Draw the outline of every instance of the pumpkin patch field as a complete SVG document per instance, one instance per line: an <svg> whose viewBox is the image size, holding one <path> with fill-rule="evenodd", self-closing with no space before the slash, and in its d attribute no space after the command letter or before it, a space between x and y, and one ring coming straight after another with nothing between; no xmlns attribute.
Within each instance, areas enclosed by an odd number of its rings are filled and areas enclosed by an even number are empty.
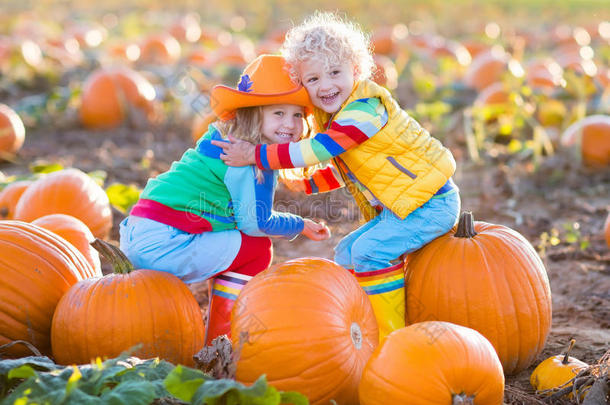
<svg viewBox="0 0 610 405"><path fill-rule="evenodd" d="M463 0L447 1L351 0L297 2L274 0L179 1L139 0L17 2L0 0L0 404L374 404L468 405L610 404L610 8L605 0ZM273 259L270 267L247 282L235 298L229 337L221 337L205 348L211 282L186 283L172 274L133 264L119 248L119 228L150 179L166 171L216 122L210 89L219 84L236 87L245 66L260 54L279 53L287 31L317 10L335 12L368 32L375 66L371 79L387 90L402 108L453 153L457 169L451 178L459 188L460 216L452 230L402 258L392 277L405 282L404 298L386 303L406 324L386 336L381 330L368 293L377 276L358 278L334 261L334 246L363 223L361 211L347 188L312 195L291 173L280 180L273 209L324 222L332 232L328 240L273 238ZM185 254L178 266L188 269L196 259Z"/></svg>

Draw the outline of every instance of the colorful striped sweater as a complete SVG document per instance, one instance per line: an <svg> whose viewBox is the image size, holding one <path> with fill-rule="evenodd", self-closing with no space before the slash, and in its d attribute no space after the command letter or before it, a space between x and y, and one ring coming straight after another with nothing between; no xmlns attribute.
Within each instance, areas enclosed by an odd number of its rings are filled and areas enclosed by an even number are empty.
<svg viewBox="0 0 610 405"><path fill-rule="evenodd" d="M277 185L278 171L263 170L263 182L257 182L254 166L238 167L229 167L220 160L222 149L211 144L211 140L223 140L218 130L212 124L208 131L198 142L196 148L187 150L179 161L173 163L168 171L150 179L141 194L140 199L132 209L130 215L140 216L160 222L190 233L197 233L238 229L251 236L281 236L293 238L303 230L304 224L302 217L293 214L277 212L272 209L274 193Z"/></svg>
<svg viewBox="0 0 610 405"><path fill-rule="evenodd" d="M339 115L332 120L330 126L326 132L319 133L314 136L295 143L286 144L256 145L256 158L257 166L262 169L277 169L312 166L327 161L364 142L376 134L388 122L388 115L384 106L379 98L374 97L357 100L344 108Z"/></svg>

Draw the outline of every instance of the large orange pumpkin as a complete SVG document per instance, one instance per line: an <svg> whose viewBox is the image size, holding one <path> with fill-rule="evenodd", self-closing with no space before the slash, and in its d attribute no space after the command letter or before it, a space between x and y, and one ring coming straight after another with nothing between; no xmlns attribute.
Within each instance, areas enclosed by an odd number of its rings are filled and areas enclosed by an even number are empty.
<svg viewBox="0 0 610 405"><path fill-rule="evenodd" d="M504 384L504 376L501 364L493 347L487 339L478 332L472 329L446 322L429 321L414 324L391 333L374 352L364 370L359 389L360 405L371 405L407 404L412 405L477 404L484 405L499 405L503 404Z"/></svg>
<svg viewBox="0 0 610 405"><path fill-rule="evenodd" d="M82 98L79 113L82 124L87 128L102 129L114 128L120 126L126 119L131 118L135 119L139 116L149 119L154 115L154 101L156 94L153 86L146 78L136 71L124 67L115 69L101 69L94 72L87 78L83 86Z"/></svg>
<svg viewBox="0 0 610 405"><path fill-rule="evenodd" d="M517 232L505 226L473 221L472 213L466 212L461 215L457 229L438 238L409 256L407 268L407 324L429 320L446 321L473 328L485 336L494 345L506 374L514 374L528 367L542 350L551 326L551 293L545 268L537 253L528 241Z"/></svg>
<svg viewBox="0 0 610 405"><path fill-rule="evenodd" d="M83 280L75 284L61 299L57 306L53 319L51 337L54 358L58 364L85 364L98 357L115 357L136 345L142 345L132 354L141 358L159 357L176 364L194 365L193 355L204 346L204 326L200 307L187 286L179 278L167 272L141 269L136 270L118 248L97 239L95 246L113 265L115 273L99 278Z"/></svg>
<svg viewBox="0 0 610 405"><path fill-rule="evenodd" d="M239 295L232 313L231 334L235 350L239 350L239 338L242 333L247 334L247 343L243 344L237 365L236 380L251 384L262 374L266 374L269 383L281 390L298 391L307 396L312 404L327 404L332 400L341 405L358 403L357 390L363 368L378 343L378 329L370 301L355 279L348 271L331 261L318 258L300 258L277 265L259 274L249 281Z"/></svg>
<svg viewBox="0 0 610 405"><path fill-rule="evenodd" d="M42 227L55 233L69 242L81 252L88 262L96 272L101 272L101 267L99 253L89 244L95 240L95 238L87 226L80 220L70 215L62 214L49 214L32 221L32 224Z"/></svg>
<svg viewBox="0 0 610 405"><path fill-rule="evenodd" d="M70 244L55 234L38 226L19 221L6 220L0 223L0 346L15 340L28 341L43 354L51 355L50 335L52 318L57 304L64 293L76 282L89 277L102 275L99 271L94 271L82 255ZM31 354L24 346L16 345L2 354L11 357L19 357Z"/></svg>
<svg viewBox="0 0 610 405"><path fill-rule="evenodd" d="M15 111L7 105L0 103L0 160L9 158L22 147L25 137L25 128L23 122Z"/></svg>
<svg viewBox="0 0 610 405"><path fill-rule="evenodd" d="M595 167L606 167L610 166L610 115L592 115L574 123L565 130L561 137L561 143L565 146L579 145L583 163L588 166Z"/></svg>
<svg viewBox="0 0 610 405"><path fill-rule="evenodd" d="M20 198L23 193L32 182L28 180L23 180L21 181L16 181L6 186L0 193L0 220L7 219L12 219L14 214L15 208Z"/></svg>
<svg viewBox="0 0 610 405"><path fill-rule="evenodd" d="M81 220L90 229L94 236L102 238L107 237L112 226L112 214L108 197L103 189L88 175L77 169L67 169L51 173L32 183L22 195L15 209L14 219L30 222L44 215L59 213L71 215Z"/></svg>

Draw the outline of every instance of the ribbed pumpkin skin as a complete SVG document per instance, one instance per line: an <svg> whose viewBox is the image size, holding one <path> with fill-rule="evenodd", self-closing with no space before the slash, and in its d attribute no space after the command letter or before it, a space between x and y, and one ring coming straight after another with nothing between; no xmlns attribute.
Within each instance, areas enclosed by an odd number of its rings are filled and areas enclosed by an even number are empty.
<svg viewBox="0 0 610 405"><path fill-rule="evenodd" d="M21 148L25 139L25 128L21 119L13 109L6 105L0 103L0 160L7 156L11 156Z"/></svg>
<svg viewBox="0 0 610 405"><path fill-rule="evenodd" d="M328 404L332 398L340 405L358 404L357 387L365 364L378 343L378 329L370 301L355 279L348 271L331 261L317 258L300 258L274 266L251 279L241 292L233 309L231 331L234 349L239 347L238 340L241 332L248 332L250 342L243 345L237 366L236 380L251 384L262 374L266 374L269 384L286 391L297 391L307 396L312 404ZM358 339L358 330L362 333Z"/></svg>
<svg viewBox="0 0 610 405"><path fill-rule="evenodd" d="M33 181L24 180L22 181L16 181L6 186L0 193L0 220L5 219L12 219L14 214L15 208L20 198L23 193L32 182Z"/></svg>
<svg viewBox="0 0 610 405"><path fill-rule="evenodd" d="M70 244L50 231L25 222L7 220L0 223L0 346L15 340L29 341L45 355L51 355L50 335L52 318L56 306L63 294L76 282L88 277L101 276L101 272L95 272L81 254ZM23 345L15 345L4 354L10 357L19 357L32 354Z"/></svg>
<svg viewBox="0 0 610 405"><path fill-rule="evenodd" d="M107 237L112 226L112 214L108 197L103 189L91 178L83 172L77 169L67 169L50 173L44 177L34 182L22 195L15 209L14 219L30 222L44 215L60 213L74 216L83 222L90 229L94 236L102 239Z"/></svg>
<svg viewBox="0 0 610 405"><path fill-rule="evenodd" d="M413 405L443 405L452 404L453 394L463 394L474 397L473 404L486 405L499 405L503 404L504 384L504 376L501 364L493 347L481 334L472 329L446 322L430 321L411 325L392 332L374 352L365 368L359 388L360 405L408 404Z"/></svg>
<svg viewBox="0 0 610 405"><path fill-rule="evenodd" d="M474 229L478 234L471 238L455 237L453 231L435 240L410 256L407 268L407 324L433 319L450 322L469 327L478 331L490 341L497 351L505 372L509 374L515 374L529 366L543 349L551 324L551 293L546 271L542 262L530 243L521 235L508 227L482 222L474 222Z"/></svg>
<svg viewBox="0 0 610 405"><path fill-rule="evenodd" d="M57 234L69 242L80 251L95 271L101 273L101 266L99 254L90 244L95 238L87 226L80 220L70 215L62 214L49 214L32 221L32 224L40 226Z"/></svg>
<svg viewBox="0 0 610 405"><path fill-rule="evenodd" d="M60 364L85 364L98 357L114 357L136 345L142 343L143 347L132 354L142 358L159 357L176 364L194 365L193 355L204 347L204 328L202 314L197 302L187 286L175 276L169 273L151 270L135 270L127 274L110 274L100 278L84 280L74 285L60 300L53 319L51 336L54 360Z"/></svg>

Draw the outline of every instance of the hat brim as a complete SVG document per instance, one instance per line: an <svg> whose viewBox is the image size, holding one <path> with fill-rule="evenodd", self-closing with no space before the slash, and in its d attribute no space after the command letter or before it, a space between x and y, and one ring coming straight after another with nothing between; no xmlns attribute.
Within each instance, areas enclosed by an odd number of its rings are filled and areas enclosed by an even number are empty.
<svg viewBox="0 0 610 405"><path fill-rule="evenodd" d="M240 91L226 86L218 85L212 89L210 97L210 105L214 114L220 119L225 121L234 117L235 110L239 108L268 105L281 104L290 104L304 106L306 114L313 114L313 107L306 89L302 86L288 92L272 94L263 94Z"/></svg>

